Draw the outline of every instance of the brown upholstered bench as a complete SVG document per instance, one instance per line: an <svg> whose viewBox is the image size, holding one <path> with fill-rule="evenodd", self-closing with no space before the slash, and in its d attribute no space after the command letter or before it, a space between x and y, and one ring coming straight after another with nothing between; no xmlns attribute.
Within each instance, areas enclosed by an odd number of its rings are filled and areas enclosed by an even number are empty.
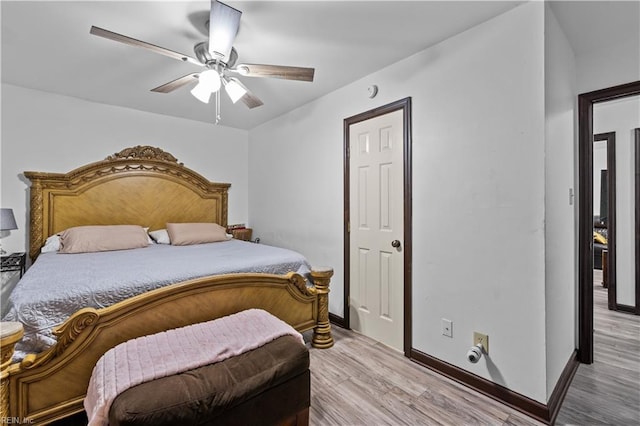
<svg viewBox="0 0 640 426"><path fill-rule="evenodd" d="M292 336L283 336L259 348L214 364L144 383L126 390L115 399L109 411L109 426L218 425L308 425L309 418L310 394L309 354L307 348Z"/></svg>

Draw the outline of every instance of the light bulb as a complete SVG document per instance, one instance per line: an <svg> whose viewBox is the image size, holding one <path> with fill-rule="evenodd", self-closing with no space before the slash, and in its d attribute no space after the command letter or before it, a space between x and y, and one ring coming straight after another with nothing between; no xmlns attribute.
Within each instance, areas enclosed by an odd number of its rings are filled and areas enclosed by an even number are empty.
<svg viewBox="0 0 640 426"><path fill-rule="evenodd" d="M217 71L209 69L199 74L198 80L199 80L198 84L191 90L191 94L199 100L204 103L208 103L210 99L211 94L219 90L221 85L221 80L219 75Z"/></svg>
<svg viewBox="0 0 640 426"><path fill-rule="evenodd" d="M215 92L220 89L221 83L220 75L214 70L210 69L203 72L199 74L199 84L201 84L208 88L211 93Z"/></svg>

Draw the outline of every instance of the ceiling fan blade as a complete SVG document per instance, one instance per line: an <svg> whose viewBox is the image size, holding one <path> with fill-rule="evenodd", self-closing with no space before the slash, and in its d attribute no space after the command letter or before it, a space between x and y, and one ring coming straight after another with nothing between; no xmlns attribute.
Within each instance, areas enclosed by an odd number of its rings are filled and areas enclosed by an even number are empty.
<svg viewBox="0 0 640 426"><path fill-rule="evenodd" d="M209 53L214 57L226 63L228 61L232 46L238 31L242 12L223 3L216 0L212 0L211 4L209 26Z"/></svg>
<svg viewBox="0 0 640 426"><path fill-rule="evenodd" d="M172 81L150 90L153 92L162 93L168 93L173 91L184 86L185 85L195 81L198 81L198 77L199 73L193 73L181 77Z"/></svg>
<svg viewBox="0 0 640 426"><path fill-rule="evenodd" d="M246 93L239 99L250 109L263 105L263 102L254 94L243 84L237 79L232 80L241 87Z"/></svg>
<svg viewBox="0 0 640 426"><path fill-rule="evenodd" d="M252 92L248 91L247 92L240 100L249 108L252 109L259 106L263 105L263 102L255 95Z"/></svg>
<svg viewBox="0 0 640 426"><path fill-rule="evenodd" d="M159 54L185 62L194 63L192 64L203 66L203 64L196 59L187 55L164 48L145 42L126 36L98 27L92 26L90 30L91 34L115 41L117 41L132 46L145 48Z"/></svg>
<svg viewBox="0 0 640 426"><path fill-rule="evenodd" d="M253 77L266 77L286 79L290 80L309 81L309 82L313 81L315 69L311 68L285 66L257 64L239 64L232 70L244 76Z"/></svg>
<svg viewBox="0 0 640 426"><path fill-rule="evenodd" d="M228 96L234 104L240 100L248 107L251 109L263 105L263 102L236 78L224 76L222 80Z"/></svg>

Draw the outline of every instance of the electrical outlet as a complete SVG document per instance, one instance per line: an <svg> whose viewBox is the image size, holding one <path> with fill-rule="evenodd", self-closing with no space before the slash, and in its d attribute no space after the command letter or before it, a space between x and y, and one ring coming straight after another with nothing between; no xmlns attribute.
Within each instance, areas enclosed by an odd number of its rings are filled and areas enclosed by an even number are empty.
<svg viewBox="0 0 640 426"><path fill-rule="evenodd" d="M478 344L478 343L482 344L484 352L487 354L489 353L489 340L488 335L483 334L478 332L474 332L473 339L473 344L474 346Z"/></svg>
<svg viewBox="0 0 640 426"><path fill-rule="evenodd" d="M442 318L442 324L441 322L442 330L442 335L449 337L453 337L453 332L452 328L453 324L452 321L444 318Z"/></svg>

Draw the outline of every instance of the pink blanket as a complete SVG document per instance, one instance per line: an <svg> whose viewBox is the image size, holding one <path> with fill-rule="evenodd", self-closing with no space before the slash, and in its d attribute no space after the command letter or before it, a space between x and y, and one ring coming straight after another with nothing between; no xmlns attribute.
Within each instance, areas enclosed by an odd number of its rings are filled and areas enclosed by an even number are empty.
<svg viewBox="0 0 640 426"><path fill-rule="evenodd" d="M126 389L148 381L176 374L232 357L257 348L279 337L286 335L297 336L304 343L301 335L289 325L263 310L252 309L211 321L188 326L134 339L120 344L106 352L98 361L92 373L84 404L90 425L107 425L110 406L117 396Z"/></svg>

